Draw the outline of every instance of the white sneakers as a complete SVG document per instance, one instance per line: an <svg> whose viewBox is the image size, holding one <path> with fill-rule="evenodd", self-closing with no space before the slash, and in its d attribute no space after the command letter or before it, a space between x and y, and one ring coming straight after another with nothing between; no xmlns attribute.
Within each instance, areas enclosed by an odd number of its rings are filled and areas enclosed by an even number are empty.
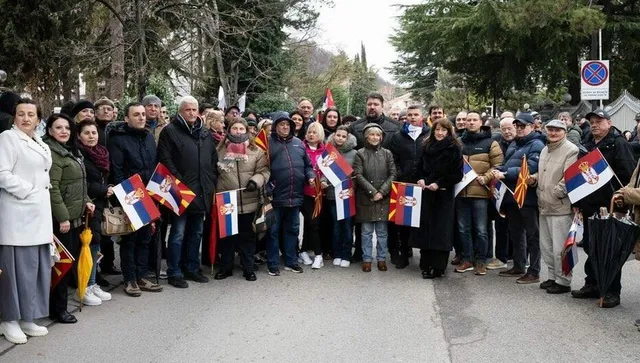
<svg viewBox="0 0 640 363"><path fill-rule="evenodd" d="M322 255L316 255L312 265L312 269L319 269L324 266L323 258Z"/></svg>
<svg viewBox="0 0 640 363"><path fill-rule="evenodd" d="M337 258L333 259L333 265L336 266L340 266L340 265L342 261L340 258Z"/></svg>
<svg viewBox="0 0 640 363"><path fill-rule="evenodd" d="M4 335L6 339L10 342L14 344L25 344L27 341L27 337L22 330L18 321L9 321L0 323L0 335Z"/></svg>
<svg viewBox="0 0 640 363"><path fill-rule="evenodd" d="M310 257L307 251L300 253L299 258L301 260L304 265L312 265L313 262Z"/></svg>
<svg viewBox="0 0 640 363"><path fill-rule="evenodd" d="M87 287L83 298L81 300L78 296L77 290L73 297L74 300L81 303L86 306L98 306L102 304L102 300L95 295L90 287Z"/></svg>
<svg viewBox="0 0 640 363"><path fill-rule="evenodd" d="M347 268L350 266L350 261L348 260L341 260L340 267Z"/></svg>
<svg viewBox="0 0 640 363"><path fill-rule="evenodd" d="M45 336L48 334L48 330L46 327L40 326L36 324L33 322L25 322L21 321L20 320L19 325L22 331L25 334L32 337L38 337Z"/></svg>
<svg viewBox="0 0 640 363"><path fill-rule="evenodd" d="M110 301L112 298L111 294L103 291L100 287L99 285L95 284L93 285L88 287L87 290L91 289L92 293L98 298L102 301Z"/></svg>

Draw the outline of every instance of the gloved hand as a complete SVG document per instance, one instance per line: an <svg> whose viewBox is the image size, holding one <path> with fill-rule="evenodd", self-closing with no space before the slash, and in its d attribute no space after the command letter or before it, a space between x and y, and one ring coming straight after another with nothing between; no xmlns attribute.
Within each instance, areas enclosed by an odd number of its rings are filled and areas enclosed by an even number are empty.
<svg viewBox="0 0 640 363"><path fill-rule="evenodd" d="M258 187L256 183L252 180L251 180L247 183L246 190L246 191L250 192L255 191L259 188Z"/></svg>

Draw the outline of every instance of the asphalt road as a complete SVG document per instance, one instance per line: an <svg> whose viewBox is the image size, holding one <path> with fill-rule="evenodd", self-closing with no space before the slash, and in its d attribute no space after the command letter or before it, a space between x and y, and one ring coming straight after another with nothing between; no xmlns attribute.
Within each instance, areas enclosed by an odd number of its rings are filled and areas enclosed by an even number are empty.
<svg viewBox="0 0 640 363"><path fill-rule="evenodd" d="M300 275L284 271L280 277L269 277L263 268L258 274L258 282L246 282L239 271L231 278L206 284L191 283L187 290L179 290L167 285L162 293L145 293L140 299L126 296L119 285L113 292L115 298L99 307L87 307L76 313L79 321L76 325L52 324L48 337L30 338L26 345L13 346L0 337L0 363L61 362L389 362L633 362L640 354L640 333L632 323L640 314L640 293L637 280L640 275L640 265L632 260L624 267L622 305L614 309L599 309L594 300L578 301L567 295L548 295L536 285L520 286L511 278L500 278L494 270L482 278L471 273L455 274L450 270L445 278L435 282L421 279L416 257L409 268L398 270L362 272L358 263L345 270L328 265L320 270L307 269ZM582 286L583 254L573 288Z"/></svg>

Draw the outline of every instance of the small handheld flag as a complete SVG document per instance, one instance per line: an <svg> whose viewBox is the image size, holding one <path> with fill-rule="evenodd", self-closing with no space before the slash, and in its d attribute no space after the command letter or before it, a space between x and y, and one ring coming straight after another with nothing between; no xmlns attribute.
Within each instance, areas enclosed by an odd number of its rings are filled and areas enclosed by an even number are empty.
<svg viewBox="0 0 640 363"><path fill-rule="evenodd" d="M335 107L335 104L332 95L331 90L328 88L327 87L325 96L323 100L322 111L324 111L328 108L333 107Z"/></svg>
<svg viewBox="0 0 640 363"><path fill-rule="evenodd" d="M355 196L352 181L350 177L349 179L343 180L339 185L335 187L335 197L337 220L343 220L347 218L353 217L356 213Z"/></svg>
<svg viewBox="0 0 640 363"><path fill-rule="evenodd" d="M562 265L562 272L567 277L578 262L578 255L577 246L579 230L581 224L582 224L579 213L576 213L561 253Z"/></svg>
<svg viewBox="0 0 640 363"><path fill-rule="evenodd" d="M391 222L395 221L396 210L398 194L397 186L396 182L393 182L391 187L389 208L388 221Z"/></svg>
<svg viewBox="0 0 640 363"><path fill-rule="evenodd" d="M160 218L160 213L153 200L148 193L139 174L135 174L130 178L117 185L113 188L114 192L130 222L134 231L136 231L146 225Z"/></svg>
<svg viewBox="0 0 640 363"><path fill-rule="evenodd" d="M353 172L353 170L351 166L335 147L332 143L328 143L322 155L318 156L316 164L324 176L330 181L333 186L337 186L344 180L350 177Z"/></svg>
<svg viewBox="0 0 640 363"><path fill-rule="evenodd" d="M73 256L65 247L59 240L57 237L53 236L54 241L54 245L58 252L60 256L60 261L56 262L52 267L51 288L54 288L62 279L72 268L75 260Z"/></svg>
<svg viewBox="0 0 640 363"><path fill-rule="evenodd" d="M267 153L267 156L269 153L269 149L268 136L266 130L267 129L262 129L256 136L254 140L255 145Z"/></svg>
<svg viewBox="0 0 640 363"><path fill-rule="evenodd" d="M224 238L233 235L238 234L238 215L237 194L237 190L222 192L216 194L217 219L218 221L219 237Z"/></svg>
<svg viewBox="0 0 640 363"><path fill-rule="evenodd" d="M495 207L499 214L503 217L505 217L501 210L504 197L508 194L513 194L509 188L502 182L494 178L490 183L490 192L492 203Z"/></svg>
<svg viewBox="0 0 640 363"><path fill-rule="evenodd" d="M464 160L463 167L463 177L461 181L454 186L454 197L456 196L466 187L478 177L478 174L473 170L471 166L467 161L468 160Z"/></svg>
<svg viewBox="0 0 640 363"><path fill-rule="evenodd" d="M525 200L528 187L527 182L530 176L526 155L523 155L522 160L521 166L514 194L514 198L519 207L519 208L523 208Z"/></svg>
<svg viewBox="0 0 640 363"><path fill-rule="evenodd" d="M598 148L578 160L568 168L564 173L565 183L569 198L571 203L575 203L596 191L611 180L615 176L614 172Z"/></svg>
<svg viewBox="0 0 640 363"><path fill-rule="evenodd" d="M397 184L397 197L395 217L394 220L395 224L414 227L420 227L421 203L422 193L422 189L417 185L395 182L392 183Z"/></svg>
<svg viewBox="0 0 640 363"><path fill-rule="evenodd" d="M313 219L317 218L320 214L321 213L323 197L322 196L322 188L320 179L317 175L314 180L315 196L315 201L314 210L312 215L312 219Z"/></svg>
<svg viewBox="0 0 640 363"><path fill-rule="evenodd" d="M189 189L186 185L172 175L168 169L163 164L158 163L147 185L147 190L150 196L166 207L170 209L179 216L183 213L195 197L195 193Z"/></svg>

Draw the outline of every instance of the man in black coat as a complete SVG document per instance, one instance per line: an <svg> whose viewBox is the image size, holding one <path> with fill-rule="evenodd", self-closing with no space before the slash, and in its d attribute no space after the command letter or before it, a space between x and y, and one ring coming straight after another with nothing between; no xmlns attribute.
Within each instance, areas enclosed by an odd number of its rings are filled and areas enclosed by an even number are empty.
<svg viewBox="0 0 640 363"><path fill-rule="evenodd" d="M5 91L0 96L0 133L10 129L13 123L13 119L12 115L15 107L18 102L21 98L19 94L9 91Z"/></svg>
<svg viewBox="0 0 640 363"><path fill-rule="evenodd" d="M378 93L370 93L367 98L367 113L366 117L351 124L349 132L355 136L357 141L356 149L361 149L364 145L364 138L363 134L364 128L367 124L372 123L378 124L383 130L385 134L385 137L389 137L401 129L402 124L386 117L383 113L384 99L382 95Z"/></svg>
<svg viewBox="0 0 640 363"><path fill-rule="evenodd" d="M614 191L628 184L635 167L635 163L631 147L618 130L612 124L609 114L599 108L585 116L589 121L591 128L590 136L585 140L584 147L590 152L598 148L622 184L621 186L615 177L608 183L593 193L578 201L577 205L582 212L584 224L584 235L583 240L585 251L589 251L589 217L598 212L600 207L609 208ZM585 284L581 289L572 291L572 297L582 299L600 297L597 285L592 257L588 257L584 266L586 275ZM610 288L604 295L602 308L611 308L620 304L621 280L621 271L615 278Z"/></svg>
<svg viewBox="0 0 640 363"><path fill-rule="evenodd" d="M178 179L197 195L181 216L171 215L171 228L168 244L167 274L171 285L178 288L187 288L188 284L185 279L201 283L205 283L209 281L200 270L199 250L203 232L205 215L210 212L217 175L217 168L218 156L211 134L203 125L203 121L198 116L198 101L190 96L184 96L180 102L178 113L174 119L161 131L158 143L158 160ZM183 242L187 254L186 259L185 272L180 269Z"/></svg>
<svg viewBox="0 0 640 363"><path fill-rule="evenodd" d="M392 152L396 166L397 174L396 181L411 183L416 183L417 179L415 173L417 165L420 160L424 149L423 145L430 132L430 127L423 122L423 115L420 106L414 105L407 108L407 121L400 130L389 137L387 137L383 146ZM397 269L402 269L409 265L409 255L411 248L409 243L412 227L404 226L399 226L389 223L389 251L392 256L391 259L395 264Z"/></svg>

